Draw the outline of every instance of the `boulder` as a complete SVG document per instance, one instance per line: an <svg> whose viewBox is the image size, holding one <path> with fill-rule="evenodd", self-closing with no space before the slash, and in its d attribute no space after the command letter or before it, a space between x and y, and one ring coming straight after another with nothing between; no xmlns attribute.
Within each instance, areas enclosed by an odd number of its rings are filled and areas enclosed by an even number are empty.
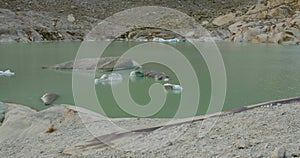
<svg viewBox="0 0 300 158"><path fill-rule="evenodd" d="M215 18L212 23L215 25L220 26L227 24L235 20L236 16L235 17L235 13L231 13Z"/></svg>
<svg viewBox="0 0 300 158"><path fill-rule="evenodd" d="M41 98L41 99L45 105L49 105L53 103L59 96L59 95L52 93L45 93Z"/></svg>
<svg viewBox="0 0 300 158"><path fill-rule="evenodd" d="M140 68L141 66L135 61L131 59L126 58L114 57L102 57L100 58L85 58L76 60L75 64L74 65L74 61L69 61L59 64L47 67L42 67L45 68L51 69L70 70L74 69L81 70L90 70L107 71L120 70L131 69Z"/></svg>

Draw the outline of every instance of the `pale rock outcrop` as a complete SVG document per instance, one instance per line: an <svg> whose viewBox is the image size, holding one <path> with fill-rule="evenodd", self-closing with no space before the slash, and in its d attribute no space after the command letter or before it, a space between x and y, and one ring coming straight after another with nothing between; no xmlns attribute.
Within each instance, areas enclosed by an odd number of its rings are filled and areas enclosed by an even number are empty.
<svg viewBox="0 0 300 158"><path fill-rule="evenodd" d="M220 26L225 25L233 21L234 21L234 20L236 16L236 14L234 13L231 13L215 18L212 23L215 25Z"/></svg>
<svg viewBox="0 0 300 158"><path fill-rule="evenodd" d="M299 0L298 2L291 0L270 0L268 1L261 1L249 9L248 12L240 17L237 17L237 21L228 27L228 30L232 33L231 40L235 42L243 42L264 43L287 44L299 44L300 38L299 36L300 32L300 12L293 9L299 7Z"/></svg>

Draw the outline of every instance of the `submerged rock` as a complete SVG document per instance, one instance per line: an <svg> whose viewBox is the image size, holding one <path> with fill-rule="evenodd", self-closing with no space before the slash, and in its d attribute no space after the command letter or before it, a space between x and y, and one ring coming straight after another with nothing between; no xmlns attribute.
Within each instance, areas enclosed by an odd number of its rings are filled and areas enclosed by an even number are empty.
<svg viewBox="0 0 300 158"><path fill-rule="evenodd" d="M41 98L41 99L45 105L49 105L53 103L59 96L59 95L52 93L45 93Z"/></svg>
<svg viewBox="0 0 300 158"><path fill-rule="evenodd" d="M167 75L165 73L153 70L135 70L137 71L133 71L130 73L130 77L142 77L153 78L157 80L169 81L170 79L171 78Z"/></svg>
<svg viewBox="0 0 300 158"><path fill-rule="evenodd" d="M59 64L47 67L42 67L44 68L53 69L70 70L74 69L81 70L100 70L105 71L120 70L131 69L140 68L141 66L135 61L131 59L118 57L102 57L100 58L90 58L78 59L74 64L74 61L69 61Z"/></svg>

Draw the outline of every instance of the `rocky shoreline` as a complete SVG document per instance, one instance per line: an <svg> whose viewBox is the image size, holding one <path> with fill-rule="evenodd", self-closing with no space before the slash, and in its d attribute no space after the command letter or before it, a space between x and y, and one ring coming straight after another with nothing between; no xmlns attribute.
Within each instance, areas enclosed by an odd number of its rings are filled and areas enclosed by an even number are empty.
<svg viewBox="0 0 300 158"><path fill-rule="evenodd" d="M85 109L78 108L68 105L56 105L46 110L38 112L21 105L8 104L3 123L0 127L0 157L21 157L25 155L28 157L270 157L283 158L300 157L300 121L298 118L300 110L300 106L299 102L289 102L271 106L269 105L237 113L230 114L219 117L213 117L200 121L173 126L165 128L159 128L150 132L135 133L116 138L114 142L110 144L99 144L89 146L96 135L100 135L110 134L124 130L143 128L159 124L167 124L168 119L139 119L135 118L113 119L108 120ZM208 126L215 121L217 122L212 126ZM112 122L119 127L112 126ZM208 133L201 133L208 130ZM112 140L113 136L108 139Z"/></svg>
<svg viewBox="0 0 300 158"><path fill-rule="evenodd" d="M57 1L52 2L37 0L33 2L29 0L25 0L23 3L1 0L0 19L5 22L0 24L0 42L31 42L50 41L73 40L84 40L87 34L100 22L106 18L126 9L144 6L161 6L175 9L184 13L193 18L196 23L208 30L213 39L220 40L229 40L235 42L270 43L281 44L299 44L300 36L300 0L258 0L245 1L227 0L203 1L199 2L195 1L179 2L171 1L161 2L153 1L136 3L130 0L126 1L122 1L122 5L119 1L104 1L94 0L93 3ZM189 24L185 17L169 15L161 13L152 12L154 15L138 19L127 17L120 18L112 22L117 22L130 31L118 37L119 40L152 40L156 38L166 39L179 38L176 34L161 28L166 28L172 30L178 28L184 28L189 29L195 27L195 24ZM156 28L146 28L137 24L133 24L137 21L151 21L155 23ZM200 39L207 35L197 32L190 32L184 35L187 38L196 39ZM105 33L100 39L113 39L117 38ZM40 9L43 5L51 6L51 8ZM100 31L109 32L112 28L110 27ZM101 7L108 6L109 2L110 7ZM176 19L176 23L172 22ZM117 16L122 17L122 15Z"/></svg>

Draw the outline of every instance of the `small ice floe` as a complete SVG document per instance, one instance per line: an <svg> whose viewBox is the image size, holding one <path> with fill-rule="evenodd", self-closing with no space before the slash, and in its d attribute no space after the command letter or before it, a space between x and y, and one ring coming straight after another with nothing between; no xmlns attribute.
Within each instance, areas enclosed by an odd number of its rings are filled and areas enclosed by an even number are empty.
<svg viewBox="0 0 300 158"><path fill-rule="evenodd" d="M52 93L45 93L41 98L41 99L45 105L49 105L53 103L59 96L59 95Z"/></svg>
<svg viewBox="0 0 300 158"><path fill-rule="evenodd" d="M97 78L94 80L95 84L102 83L110 83L121 82L123 79L122 75L118 73L113 73L109 74L103 74L98 80Z"/></svg>
<svg viewBox="0 0 300 158"><path fill-rule="evenodd" d="M165 42L176 43L181 41L181 40L177 38L171 39L155 38L153 38L152 41L157 42Z"/></svg>
<svg viewBox="0 0 300 158"><path fill-rule="evenodd" d="M135 40L138 42L148 42L149 40L145 38L139 38Z"/></svg>
<svg viewBox="0 0 300 158"><path fill-rule="evenodd" d="M136 71L132 71L130 74L130 78L133 79L136 77L141 77L152 78L156 80L169 81L170 79L171 78L167 75L165 73L153 70L134 70Z"/></svg>
<svg viewBox="0 0 300 158"><path fill-rule="evenodd" d="M0 71L0 76L11 76L15 75L15 73L8 69L9 70L4 71Z"/></svg>
<svg viewBox="0 0 300 158"><path fill-rule="evenodd" d="M179 85L172 84L168 83L167 83L163 85L166 91L172 91L178 93L182 92L183 88Z"/></svg>

